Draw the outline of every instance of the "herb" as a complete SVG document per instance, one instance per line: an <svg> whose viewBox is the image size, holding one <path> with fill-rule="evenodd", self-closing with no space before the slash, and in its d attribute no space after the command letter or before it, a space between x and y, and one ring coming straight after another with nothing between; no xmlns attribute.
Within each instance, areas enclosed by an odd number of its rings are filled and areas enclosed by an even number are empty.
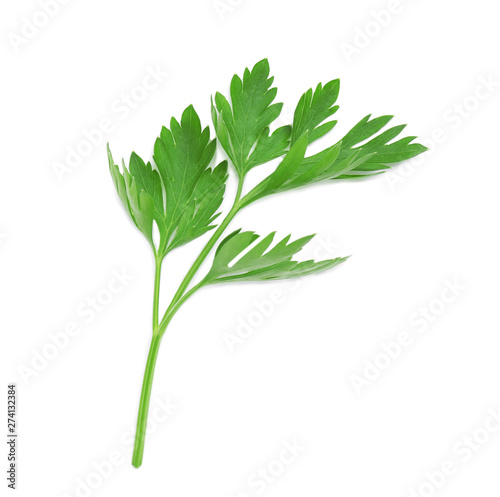
<svg viewBox="0 0 500 497"><path fill-rule="evenodd" d="M232 208L218 225L219 208L223 199L228 173L228 163L225 159L215 167L211 166L216 150L216 139L211 139L209 127L202 128L199 117L191 105L184 111L180 123L172 117L169 128L163 127L154 147L153 162L146 163L133 152L127 168L123 161L122 170L116 165L108 148L109 168L119 196L131 219L150 244L155 260L152 339L143 382L132 463L136 468L142 464L146 425L155 365L161 340L172 318L187 299L203 286L238 281L252 281L286 279L324 271L343 263L347 258L298 262L292 259L313 236L307 236L291 242L290 235L275 243L274 232L262 238L250 231L234 231L219 242L221 237L236 214L253 202L266 196L326 180L360 179L382 173L393 164L409 159L425 151L426 147L414 142L415 137L407 137L393 141L405 127L397 126L382 131L393 117L364 118L338 142L313 155L307 156L307 147L333 129L337 121L328 119L339 109L335 104L339 93L339 79L304 92L297 105L292 125L279 127L271 133L270 128L280 114L283 104L274 102L277 91L272 85L268 63L265 59L245 71L242 78L236 75L231 80L229 100L217 92L212 102L212 118L217 138L234 168L238 178L238 185ZM168 252L216 229L190 268L161 319L158 306L162 263ZM281 161L273 172L243 196L244 180L250 169L281 157ZM212 267L199 283L189 287L200 267L217 243ZM159 242L153 240L153 223L158 227Z"/></svg>

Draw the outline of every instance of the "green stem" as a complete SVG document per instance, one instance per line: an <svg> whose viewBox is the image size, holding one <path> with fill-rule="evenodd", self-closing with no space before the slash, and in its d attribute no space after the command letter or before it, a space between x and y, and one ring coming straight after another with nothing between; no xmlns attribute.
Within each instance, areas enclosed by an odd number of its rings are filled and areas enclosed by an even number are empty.
<svg viewBox="0 0 500 497"><path fill-rule="evenodd" d="M153 308L153 333L154 335L157 331L159 323L159 311L158 313L159 305L160 284L161 276L161 272L162 260L157 256L155 256L155 276L154 285Z"/></svg>
<svg viewBox="0 0 500 497"><path fill-rule="evenodd" d="M158 329L158 333L161 337L164 333L168 325L176 313L185 302L198 290L204 285L204 280L195 285L181 297L165 316L160 325Z"/></svg>
<svg viewBox="0 0 500 497"><path fill-rule="evenodd" d="M161 340L161 336L156 333L152 338L145 370L142 388L138 415L134 449L132 463L134 467L139 468L142 463L145 441L149 407L154 373L155 366Z"/></svg>

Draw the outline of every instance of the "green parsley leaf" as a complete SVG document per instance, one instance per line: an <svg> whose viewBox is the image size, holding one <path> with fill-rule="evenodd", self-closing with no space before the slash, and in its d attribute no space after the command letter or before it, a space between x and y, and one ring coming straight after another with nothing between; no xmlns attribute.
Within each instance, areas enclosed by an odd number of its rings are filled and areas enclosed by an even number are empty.
<svg viewBox="0 0 500 497"><path fill-rule="evenodd" d="M220 213L216 212L222 203L227 177L227 161L222 161L214 170L206 169L196 184L193 193L192 198L187 204L182 214L179 218L176 226L176 230L169 241L169 250L173 249L197 238L215 227L213 223Z"/></svg>
<svg viewBox="0 0 500 497"><path fill-rule="evenodd" d="M392 120L393 116L383 116L372 119L369 114L361 120L341 141L343 147L338 158L342 159L349 156L354 151L358 152L360 157L365 157L364 162L352 169L346 174L342 174L332 179L354 179L382 173L391 167L389 164L395 164L412 158L426 151L427 147L413 142L417 137L412 136L393 141L404 129L407 125L400 125L392 127L373 137ZM372 137L372 139L363 145L355 147L360 143Z"/></svg>
<svg viewBox="0 0 500 497"><path fill-rule="evenodd" d="M416 137L406 137L395 142L390 142L401 133L405 125L395 126L377 135L365 144L358 147L354 146L378 133L390 120L393 116L385 116L370 120L368 115L354 127L342 140L320 152L305 158L307 147L310 142L307 131L294 143L274 172L262 181L242 199L242 205L247 205L270 194L281 192L325 180L356 179L381 173L390 168L389 164L397 163L414 157L424 152L427 148L417 143L412 143Z"/></svg>
<svg viewBox="0 0 500 497"><path fill-rule="evenodd" d="M314 235L308 236L289 242L291 236L289 235L276 244L273 248L269 249L275 236L274 232L261 239L257 244L241 257L236 259L260 237L253 232L242 232L238 230L229 235L221 242L216 251L212 267L202 283L211 284L233 281L253 281L287 279L310 274L330 269L345 261L346 257L327 260L316 262L311 260L302 262L293 261L292 257L298 252L312 239Z"/></svg>
<svg viewBox="0 0 500 497"><path fill-rule="evenodd" d="M256 64L252 70L245 69L242 80L237 74L232 79L230 89L231 103L218 91L215 96L215 104L212 102L212 118L218 139L237 171L240 178L244 177L248 171L254 167L281 156L288 147L291 130L290 126L280 127L270 135L269 125L276 120L282 109L282 103L273 103L277 92L277 88L271 88L273 78L269 76L269 62L265 59Z"/></svg>
<svg viewBox="0 0 500 497"><path fill-rule="evenodd" d="M321 124L335 113L339 107L334 105L338 96L340 83L338 79L331 81L323 86L319 83L314 92L311 88L301 96L294 113L291 141L292 146L304 133L309 132L309 144L318 139L333 129L337 121L331 121Z"/></svg>
<svg viewBox="0 0 500 497"><path fill-rule="evenodd" d="M163 127L160 136L156 141L154 149L155 168L150 162L146 164L137 154L132 153L128 169L123 164L123 177L108 151L110 170L119 195L127 211L136 225L145 236L161 259L170 251L197 238L215 227L212 223L218 215L217 211L222 202L227 178L227 161L222 161L213 171L209 166L215 154L215 140L210 140L210 132L208 126L202 130L200 120L193 107L189 106L183 113L180 123L172 117L170 129ZM153 241L153 221L156 222L160 236L159 246L155 247Z"/></svg>
<svg viewBox="0 0 500 497"><path fill-rule="evenodd" d="M154 250L153 236L152 233L153 227L154 207L153 200L148 193L141 189L134 177L132 177L123 162L123 176L120 172L119 167L115 164L108 146L108 159L111 174L120 199L125 208L135 225L144 235Z"/></svg>

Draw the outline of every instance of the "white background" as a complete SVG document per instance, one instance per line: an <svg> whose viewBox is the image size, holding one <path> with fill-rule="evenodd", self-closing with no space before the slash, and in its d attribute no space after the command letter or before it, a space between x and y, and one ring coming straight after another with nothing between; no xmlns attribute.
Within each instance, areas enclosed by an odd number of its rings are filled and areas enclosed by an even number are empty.
<svg viewBox="0 0 500 497"><path fill-rule="evenodd" d="M498 328L499 91L498 16L492 1L329 1L199 0L187 2L72 0L61 6L49 21L23 41L23 26L42 9L37 1L12 2L2 7L1 80L2 161L0 171L0 283L3 383L17 382L19 394L19 456L18 495L27 496L256 496L261 486L250 486L259 468L280 469L274 462L286 441L304 448L264 492L273 497L319 495L394 497L411 495L488 496L499 495L500 433L484 430L489 408L498 411L500 370ZM310 253L354 256L342 267L299 283L241 284L204 289L179 312L162 342L151 405L167 401L176 406L148 437L142 469L131 467L131 441L150 334L153 260L146 242L125 216L109 176L104 142L109 140L116 160L135 151L147 159L162 125L192 102L205 124L209 124L209 96L218 90L227 94L230 78L264 57L268 57L288 120L301 93L318 82L341 78L339 125L322 146L336 140L366 114L395 114L394 123L409 123L406 133L418 135L432 151L390 174L361 183L330 183L265 199L238 216L231 227L298 236L318 232ZM112 120L113 128L82 162L59 180L53 168L104 119ZM402 331L414 340L377 377L357 392L352 379L363 372ZM206 238L174 252L164 265L162 308ZM116 270L134 277L89 323L76 308L106 288ZM261 325L231 353L224 339L250 320ZM449 459L456 469L439 490L427 483L426 472L435 472ZM81 331L60 350L47 345L75 320ZM148 69L165 73L155 89L139 93ZM439 301L447 280L465 287L451 303ZM468 461L462 437L470 435L485 441ZM95 470L116 453L122 457L110 475L101 478ZM256 309L280 291L281 301L267 317ZM145 97L128 110L118 100L132 92ZM430 320L414 321L430 305ZM6 445L2 444L2 468L6 468ZM43 364L39 354L56 354Z"/></svg>

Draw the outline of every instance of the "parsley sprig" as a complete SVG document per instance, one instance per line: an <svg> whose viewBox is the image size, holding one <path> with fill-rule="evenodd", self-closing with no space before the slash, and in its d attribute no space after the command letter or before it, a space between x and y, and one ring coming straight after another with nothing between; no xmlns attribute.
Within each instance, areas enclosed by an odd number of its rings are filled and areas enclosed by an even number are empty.
<svg viewBox="0 0 500 497"><path fill-rule="evenodd" d="M393 165L416 156L426 150L413 136L396 139L406 126L402 125L386 128L393 116L365 117L341 139L318 153L307 155L308 146L334 129L337 121L330 119L338 109L339 79L306 91L300 98L295 110L292 124L270 130L282 111L282 103L275 103L277 91L269 74L269 62L265 59L245 71L241 79L237 74L232 78L229 99L217 92L212 101L212 119L216 137L211 140L209 127L203 127L193 106L187 107L179 121L171 119L169 128L163 127L154 145L153 162L146 162L133 152L127 167L123 160L121 169L114 161L108 146L109 167L117 192L129 216L151 246L155 262L153 306L153 333L143 381L132 464L138 468L142 462L149 405L155 365L161 340L173 316L192 295L204 286L231 282L287 279L321 272L341 264L347 257L318 261L297 261L293 258L315 235L310 235L291 241L291 235L275 243L275 233L262 237L251 231L236 230L220 240L231 222L238 212L261 198L321 181L357 180L382 173ZM159 315L159 299L162 262L169 252L205 234L211 230L212 235L186 274L161 319ZM212 165L217 146L216 141L221 145L237 175L238 185L232 206L220 223L219 216L228 177L228 160ZM248 192L243 194L245 178L250 169L280 158L279 163L273 172ZM191 285L201 266L216 246L211 268L197 284ZM153 236L154 223L159 231L159 241L155 243Z"/></svg>

